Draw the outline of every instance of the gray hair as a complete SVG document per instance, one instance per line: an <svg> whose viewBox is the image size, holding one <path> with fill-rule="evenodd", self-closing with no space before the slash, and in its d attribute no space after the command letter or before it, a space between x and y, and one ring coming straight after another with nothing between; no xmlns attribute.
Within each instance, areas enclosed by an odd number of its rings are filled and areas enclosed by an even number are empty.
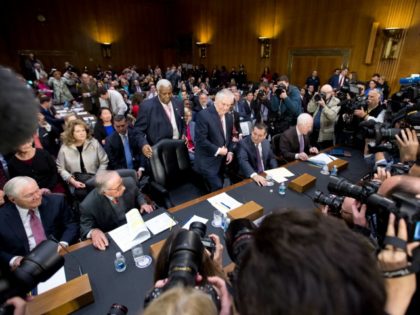
<svg viewBox="0 0 420 315"><path fill-rule="evenodd" d="M215 102L217 103L224 99L230 99L233 103L234 99L234 95L230 90L225 88L225 89L220 90L216 95L215 98Z"/></svg>
<svg viewBox="0 0 420 315"><path fill-rule="evenodd" d="M103 193L107 188L107 184L109 180L116 176L119 176L119 174L115 171L99 170L101 171L98 171L95 177L95 185L99 193Z"/></svg>
<svg viewBox="0 0 420 315"><path fill-rule="evenodd" d="M5 185L3 190L4 190L5 195L7 195L10 199L10 197L14 198L18 198L21 190L25 185L36 182L33 178L25 176L18 176L9 180Z"/></svg>
<svg viewBox="0 0 420 315"><path fill-rule="evenodd" d="M172 90L172 85L170 81L166 79L162 79L157 82L156 87L157 91L159 91L162 87L165 88L171 88Z"/></svg>
<svg viewBox="0 0 420 315"><path fill-rule="evenodd" d="M299 115L297 119L297 125L305 125L312 124L313 122L313 118L310 114L306 113L303 113Z"/></svg>

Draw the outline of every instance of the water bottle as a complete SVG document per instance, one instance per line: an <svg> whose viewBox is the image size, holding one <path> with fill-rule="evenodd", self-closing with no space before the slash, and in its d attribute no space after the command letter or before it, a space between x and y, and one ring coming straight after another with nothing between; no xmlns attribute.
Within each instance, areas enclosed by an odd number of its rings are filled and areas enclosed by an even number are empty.
<svg viewBox="0 0 420 315"><path fill-rule="evenodd" d="M226 214L225 213L222 219L222 227L225 232L227 230L230 223L230 220Z"/></svg>
<svg viewBox="0 0 420 315"><path fill-rule="evenodd" d="M117 252L116 254L116 258L114 262L116 272L122 272L126 270L126 262L125 257L120 253L122 252Z"/></svg>
<svg viewBox="0 0 420 315"><path fill-rule="evenodd" d="M334 165L330 173L331 176L337 176L338 170L336 165Z"/></svg>
<svg viewBox="0 0 420 315"><path fill-rule="evenodd" d="M279 195L285 195L286 193L286 186L284 182L280 183L278 191Z"/></svg>

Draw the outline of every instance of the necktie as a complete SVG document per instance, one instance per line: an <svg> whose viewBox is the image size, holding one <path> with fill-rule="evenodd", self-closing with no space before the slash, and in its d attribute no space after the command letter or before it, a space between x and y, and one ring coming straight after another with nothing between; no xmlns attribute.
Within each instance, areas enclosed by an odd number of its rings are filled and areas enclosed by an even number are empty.
<svg viewBox="0 0 420 315"><path fill-rule="evenodd" d="M30 227L32 231L33 237L34 235L36 246L44 240L46 240L45 232L41 221L36 215L34 210L33 209L29 209L28 214L29 212L30 220Z"/></svg>
<svg viewBox="0 0 420 315"><path fill-rule="evenodd" d="M226 140L226 135L225 126L223 121L223 117L225 117L224 116L220 117L220 122L222 130L223 135Z"/></svg>
<svg viewBox="0 0 420 315"><path fill-rule="evenodd" d="M42 149L43 147L39 137L38 132L36 132L33 136L34 144L35 148L37 148Z"/></svg>
<svg viewBox="0 0 420 315"><path fill-rule="evenodd" d="M126 163L128 169L133 169L133 161L131 152L129 144L127 135L123 135L123 139L124 151L125 155Z"/></svg>
<svg viewBox="0 0 420 315"><path fill-rule="evenodd" d="M166 113L169 120L170 121L171 121L172 111L171 112L171 107L169 107L169 105L170 104L164 106L164 108Z"/></svg>
<svg viewBox="0 0 420 315"><path fill-rule="evenodd" d="M341 76L340 79L339 86L342 87L344 82L344 76Z"/></svg>
<svg viewBox="0 0 420 315"><path fill-rule="evenodd" d="M117 197L116 197L112 199L112 202L114 205L118 204L119 201Z"/></svg>
<svg viewBox="0 0 420 315"><path fill-rule="evenodd" d="M264 171L263 163L262 162L262 158L259 151L258 145L255 145L257 160L257 172L260 173Z"/></svg>
<svg viewBox="0 0 420 315"><path fill-rule="evenodd" d="M299 137L299 153L304 152L305 145L304 140L304 138L302 134L300 134Z"/></svg>

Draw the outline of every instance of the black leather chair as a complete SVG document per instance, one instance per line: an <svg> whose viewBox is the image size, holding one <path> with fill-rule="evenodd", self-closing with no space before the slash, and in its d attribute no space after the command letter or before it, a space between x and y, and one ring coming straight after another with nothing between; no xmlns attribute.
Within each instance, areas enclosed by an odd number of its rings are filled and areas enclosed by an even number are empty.
<svg viewBox="0 0 420 315"><path fill-rule="evenodd" d="M177 140L163 139L153 147L153 154L150 159L150 163L152 174L152 178L150 183L151 187L151 194L154 201L168 208L175 206L187 201L201 196L205 193L205 189L202 178L192 170L191 164L187 148L184 140Z"/></svg>

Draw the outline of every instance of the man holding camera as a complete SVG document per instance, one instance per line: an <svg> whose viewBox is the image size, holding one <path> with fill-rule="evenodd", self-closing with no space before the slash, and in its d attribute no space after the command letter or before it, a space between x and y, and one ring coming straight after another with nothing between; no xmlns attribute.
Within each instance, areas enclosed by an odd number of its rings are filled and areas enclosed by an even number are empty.
<svg viewBox="0 0 420 315"><path fill-rule="evenodd" d="M279 77L277 88L274 91L275 95L271 98L271 108L274 112L278 112L280 121L279 132L283 132L291 126L295 126L297 118L302 111L302 101L300 95L299 89L295 86L289 84L289 79L285 74Z"/></svg>
<svg viewBox="0 0 420 315"><path fill-rule="evenodd" d="M340 100L334 96L332 85L326 84L321 87L320 93L316 93L309 103L307 108L308 112L312 114L314 118L314 122L313 131L311 135L311 144L318 147L319 149L323 149L333 145L334 133L334 127L338 112L340 109L339 105Z"/></svg>
<svg viewBox="0 0 420 315"><path fill-rule="evenodd" d="M377 122L383 123L386 110L383 107L380 101L381 97L381 93L376 89L374 89L369 91L368 96L368 101L367 99L368 106L366 110L363 107L359 109L354 110L354 115L357 117L361 118L363 120L373 120Z"/></svg>

